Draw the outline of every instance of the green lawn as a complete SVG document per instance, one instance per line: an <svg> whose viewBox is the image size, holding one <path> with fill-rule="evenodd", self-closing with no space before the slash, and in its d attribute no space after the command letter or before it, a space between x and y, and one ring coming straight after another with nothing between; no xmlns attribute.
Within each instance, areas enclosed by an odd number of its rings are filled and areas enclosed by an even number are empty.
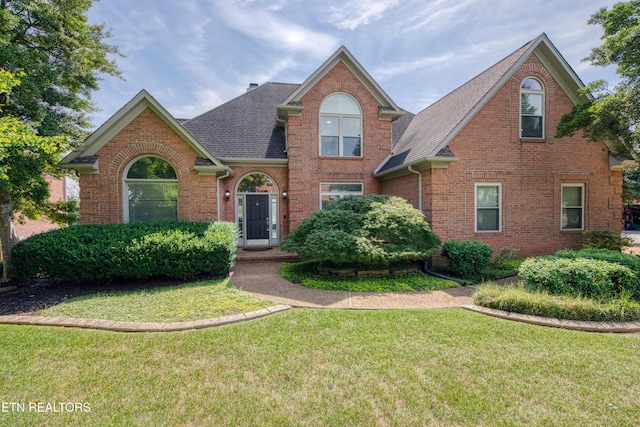
<svg viewBox="0 0 640 427"><path fill-rule="evenodd" d="M272 302L256 298L231 286L228 279L221 279L131 291L121 292L105 292L71 299L43 310L42 315L49 317L85 318L137 322L172 322L205 319L254 311L276 305Z"/></svg>
<svg viewBox="0 0 640 427"><path fill-rule="evenodd" d="M461 309L364 311L296 309L263 318L216 328L170 333L130 334L100 331L24 326L0 326L0 388L3 402L88 402L90 413L40 413L0 412L1 426L67 425L168 426L344 425L531 426L633 426L640 418L640 335L594 334L540 327L487 317Z"/></svg>

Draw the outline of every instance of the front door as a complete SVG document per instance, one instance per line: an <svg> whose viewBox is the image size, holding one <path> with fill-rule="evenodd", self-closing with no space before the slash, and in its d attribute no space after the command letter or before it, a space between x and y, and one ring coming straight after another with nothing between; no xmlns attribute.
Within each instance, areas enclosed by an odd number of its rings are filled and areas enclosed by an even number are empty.
<svg viewBox="0 0 640 427"><path fill-rule="evenodd" d="M268 245L269 243L269 195L248 195L246 197L246 210L247 214L246 233L247 244Z"/></svg>

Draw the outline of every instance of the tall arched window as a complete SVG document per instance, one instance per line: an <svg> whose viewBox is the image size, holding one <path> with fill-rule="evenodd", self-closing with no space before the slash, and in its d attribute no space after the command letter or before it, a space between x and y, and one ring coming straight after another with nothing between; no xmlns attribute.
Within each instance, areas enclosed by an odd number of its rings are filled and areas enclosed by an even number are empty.
<svg viewBox="0 0 640 427"><path fill-rule="evenodd" d="M320 108L320 156L362 157L362 113L359 105L351 96L341 93L336 93L326 98L323 102Z"/></svg>
<svg viewBox="0 0 640 427"><path fill-rule="evenodd" d="M129 167L125 176L124 187L126 199L124 210L125 222L143 221L170 220L178 219L178 181L176 171L168 161L159 157L148 156L137 159Z"/></svg>
<svg viewBox="0 0 640 427"><path fill-rule="evenodd" d="M542 84L535 78L529 77L524 80L521 85L521 138L543 138L544 122L544 90Z"/></svg>

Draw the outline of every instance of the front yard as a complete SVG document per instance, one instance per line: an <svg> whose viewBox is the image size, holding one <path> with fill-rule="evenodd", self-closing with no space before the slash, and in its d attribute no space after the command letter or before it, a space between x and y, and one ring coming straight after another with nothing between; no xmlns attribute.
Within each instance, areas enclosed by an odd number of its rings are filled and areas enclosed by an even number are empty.
<svg viewBox="0 0 640 427"><path fill-rule="evenodd" d="M14 426L119 425L236 425L445 425L540 425L635 425L640 417L640 370L640 336L594 334L538 327L487 317L459 309L390 311L295 310L253 321L204 330L172 333L127 334L97 331L20 326L1 326L0 381L3 402L81 402L89 404L90 412L56 413L0 411L0 425Z"/></svg>

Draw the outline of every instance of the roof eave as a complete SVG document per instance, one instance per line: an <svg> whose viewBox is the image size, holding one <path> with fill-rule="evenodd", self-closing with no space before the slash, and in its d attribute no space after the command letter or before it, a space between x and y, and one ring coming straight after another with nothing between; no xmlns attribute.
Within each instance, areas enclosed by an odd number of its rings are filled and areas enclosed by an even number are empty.
<svg viewBox="0 0 640 427"><path fill-rule="evenodd" d="M447 168L450 163L456 162L460 159L457 157L426 157L410 163L400 165L390 169L382 171L383 172L378 171L374 173L374 177L378 178L389 179L398 177L412 173L409 168L419 171L430 169L440 169Z"/></svg>
<svg viewBox="0 0 640 427"><path fill-rule="evenodd" d="M288 166L288 159L258 158L251 158L229 157L222 157L218 159L226 165L231 166L265 166L280 167L284 167Z"/></svg>

